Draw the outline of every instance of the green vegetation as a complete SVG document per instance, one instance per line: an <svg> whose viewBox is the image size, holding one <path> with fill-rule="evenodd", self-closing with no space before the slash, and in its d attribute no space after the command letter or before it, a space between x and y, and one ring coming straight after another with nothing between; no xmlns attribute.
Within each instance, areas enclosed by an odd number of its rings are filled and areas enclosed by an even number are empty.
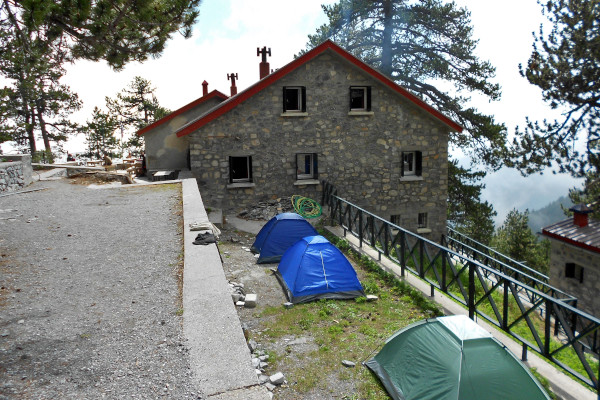
<svg viewBox="0 0 600 400"><path fill-rule="evenodd" d="M334 300L326 300L296 305L290 309L279 307L266 307L259 316L265 321L256 339L269 349L269 342L276 342L284 336L311 337L314 349L307 353L296 353L286 358L294 350L289 346L280 353L269 352L269 362L273 369L285 369L292 382L293 389L298 392L305 393L313 389L327 390L322 375L334 374L341 381L356 382L356 387L346 393L337 393L341 396L347 394L347 398L374 399L387 399L388 395L375 376L363 367L347 369L340 364L345 359L359 363L368 359L381 347L386 339L398 330L412 323L425 318L443 315L438 306L430 301L415 289L380 269L378 265L367 257L350 250L348 242L322 231L331 241L346 252L352 262L367 293L379 295L379 301L368 303L364 297L346 301ZM306 363L293 361L295 357L311 360Z"/></svg>

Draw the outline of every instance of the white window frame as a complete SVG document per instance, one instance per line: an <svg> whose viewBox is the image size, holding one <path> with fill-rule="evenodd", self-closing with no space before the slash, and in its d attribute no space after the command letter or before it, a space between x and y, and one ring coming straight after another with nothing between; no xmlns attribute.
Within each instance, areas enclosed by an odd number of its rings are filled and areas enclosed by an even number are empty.
<svg viewBox="0 0 600 400"><path fill-rule="evenodd" d="M314 163L315 157L315 153L296 153L297 174L296 179L298 180L313 179L315 178ZM309 167L310 171L309 174L304 173L300 173L300 165L305 165L306 162L305 157L309 155L310 159ZM302 164L299 163L298 157L302 157L303 155Z"/></svg>
<svg viewBox="0 0 600 400"><path fill-rule="evenodd" d="M416 176L417 166L416 164L417 160L416 153L415 151L411 151L409 152L403 152L403 176ZM406 160L408 159L406 158L412 158L412 168L409 168L410 162Z"/></svg>
<svg viewBox="0 0 600 400"><path fill-rule="evenodd" d="M351 106L350 107L350 111L367 111L368 109L367 103L368 103L367 99L368 91L366 86L353 86L351 87L350 88L350 94L351 98L350 102ZM358 91L358 90L362 91L362 98L363 106L361 107L352 107L352 92L354 91Z"/></svg>
<svg viewBox="0 0 600 400"><path fill-rule="evenodd" d="M302 92L302 86L289 86L285 87L286 94L283 100L284 102L285 111L283 112L295 112L293 113L303 112L303 106L302 108L303 103ZM297 103L298 105L296 109L288 109L285 103L288 98L288 91L290 90L296 90L297 92Z"/></svg>

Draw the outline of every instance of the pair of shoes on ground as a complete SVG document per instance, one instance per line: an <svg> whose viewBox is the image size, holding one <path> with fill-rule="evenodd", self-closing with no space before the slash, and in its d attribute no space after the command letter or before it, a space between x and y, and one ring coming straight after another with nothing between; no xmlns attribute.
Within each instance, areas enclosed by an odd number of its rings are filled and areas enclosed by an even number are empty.
<svg viewBox="0 0 600 400"><path fill-rule="evenodd" d="M206 245L212 243L216 243L216 239L213 233L208 232L206 233L202 233L198 234L198 235L193 243L193 244L198 245Z"/></svg>

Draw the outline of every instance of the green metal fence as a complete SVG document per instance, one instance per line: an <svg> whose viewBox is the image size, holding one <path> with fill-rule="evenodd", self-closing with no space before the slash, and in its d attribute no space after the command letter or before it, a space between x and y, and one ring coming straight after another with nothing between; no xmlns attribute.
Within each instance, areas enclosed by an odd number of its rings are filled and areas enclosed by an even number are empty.
<svg viewBox="0 0 600 400"><path fill-rule="evenodd" d="M350 233L359 240L359 246L367 245L376 250L380 259L383 255L400 266L402 275L409 271L465 306L471 319L478 315L523 344L523 358L529 348L544 357L599 393L598 377L600 373L598 360L600 337L600 320L576 308L576 299L550 287L544 280L530 275L505 263L488 266L483 258L477 259L466 252L458 252L459 241L452 237L450 247L425 239L357 206L338 196L336 188L327 181L323 181L322 207L327 207L331 223L342 227L345 234Z"/></svg>

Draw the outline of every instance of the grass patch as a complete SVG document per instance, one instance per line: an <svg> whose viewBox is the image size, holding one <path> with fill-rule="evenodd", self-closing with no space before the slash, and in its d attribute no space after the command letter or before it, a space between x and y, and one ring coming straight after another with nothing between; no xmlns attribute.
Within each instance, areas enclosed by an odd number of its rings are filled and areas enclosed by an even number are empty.
<svg viewBox="0 0 600 400"><path fill-rule="evenodd" d="M305 353L299 353L290 346L285 346L277 353L269 352L269 372L286 371L289 389L296 393L306 393L317 390L326 392L333 389L325 376L335 376L337 380L344 382L343 388L339 388L338 397L373 400L389 398L385 390L374 375L359 363L369 359L382 347L386 339L399 329L424 318L443 315L438 306L427 299L421 293L381 270L375 262L352 251L345 241L329 236L330 241L346 251L358 274L366 293L379 295L379 301L368 303L364 297L352 300L323 300L297 305L287 310L283 306L267 307L261 312L262 327L255 337L266 349L273 349L282 337L309 337L313 347ZM358 365L354 368L347 368L341 365L341 360L351 360Z"/></svg>

